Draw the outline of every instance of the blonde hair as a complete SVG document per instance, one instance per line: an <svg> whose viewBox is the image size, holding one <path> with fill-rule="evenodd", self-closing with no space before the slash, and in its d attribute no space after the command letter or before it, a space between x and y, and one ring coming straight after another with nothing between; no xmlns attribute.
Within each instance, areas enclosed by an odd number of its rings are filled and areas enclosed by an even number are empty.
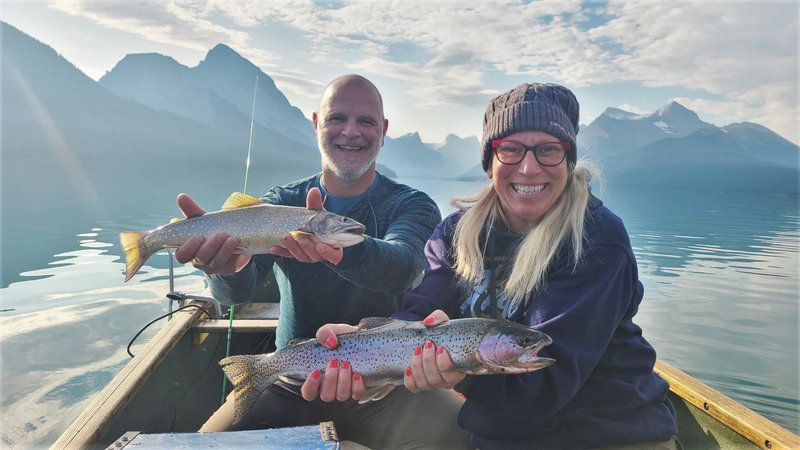
<svg viewBox="0 0 800 450"><path fill-rule="evenodd" d="M509 308L513 310L520 306L524 306L527 298L542 287L547 270L562 244L571 243L573 267L577 267L583 253L584 223L590 193L589 182L594 177L600 177L599 168L586 161L568 165L569 177L565 190L554 205L526 235L514 254L512 270L503 288L510 301ZM489 240L484 237L484 247L481 248L481 232L490 233L494 224L499 219L508 224L501 208L499 198L491 184L471 195L452 199L451 204L464 213L455 227L453 245L454 269L459 278L458 286L466 291L480 281L484 271L485 243Z"/></svg>

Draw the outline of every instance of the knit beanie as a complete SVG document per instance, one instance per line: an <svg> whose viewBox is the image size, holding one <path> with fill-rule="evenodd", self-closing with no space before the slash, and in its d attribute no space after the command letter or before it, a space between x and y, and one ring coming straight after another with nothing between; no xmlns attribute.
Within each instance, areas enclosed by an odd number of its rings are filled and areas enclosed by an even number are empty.
<svg viewBox="0 0 800 450"><path fill-rule="evenodd" d="M579 104L573 93L565 87L550 83L525 83L491 100L484 114L482 144L482 164L484 171L488 171L493 153L491 142L521 131L541 131L549 134L562 141L570 143L571 147L567 153L567 160L573 163L577 162L576 136L579 126Z"/></svg>

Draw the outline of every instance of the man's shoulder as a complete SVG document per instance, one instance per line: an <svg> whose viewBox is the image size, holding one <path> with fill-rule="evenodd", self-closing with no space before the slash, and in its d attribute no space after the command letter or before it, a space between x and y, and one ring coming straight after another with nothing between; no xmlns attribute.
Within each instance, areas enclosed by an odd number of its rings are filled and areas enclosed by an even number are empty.
<svg viewBox="0 0 800 450"><path fill-rule="evenodd" d="M433 203L433 201L427 193L407 185L398 182L382 174L378 173L379 181L379 185L376 193L381 197L386 198L394 197L412 200L419 200Z"/></svg>
<svg viewBox="0 0 800 450"><path fill-rule="evenodd" d="M283 185L274 187L262 196L261 200L271 204L275 204L295 206L305 206L306 196L311 187L319 186L319 173L308 177L290 182Z"/></svg>

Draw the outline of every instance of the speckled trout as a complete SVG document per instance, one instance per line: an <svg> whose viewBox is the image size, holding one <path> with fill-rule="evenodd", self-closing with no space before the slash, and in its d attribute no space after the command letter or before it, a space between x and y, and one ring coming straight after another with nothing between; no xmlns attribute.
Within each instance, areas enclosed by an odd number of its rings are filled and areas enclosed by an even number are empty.
<svg viewBox="0 0 800 450"><path fill-rule="evenodd" d="M149 231L141 232L128 231L120 233L120 240L126 259L126 282L132 277L150 256L161 249L180 246L193 236L201 235L208 238L219 232L224 232L238 239L240 244L234 253L252 255L264 253L273 245L281 245L281 238L288 233L295 235L307 235L317 242L325 243L335 247L347 247L363 242L365 226L352 219L325 211L312 210L301 207L282 206L266 204L254 197L240 193L233 193L226 201L221 210L207 213L201 216L185 219L175 219L171 222Z"/></svg>
<svg viewBox="0 0 800 450"><path fill-rule="evenodd" d="M553 342L546 334L520 324L504 320L470 318L449 320L433 327L425 327L422 323L384 318L367 318L360 322L356 331L338 336L339 346L331 350L317 343L315 339L293 341L286 347L272 354L233 356L220 361L223 371L234 386L234 424L246 415L262 392L280 377L304 381L314 369L323 371L332 358L349 362L355 371L361 373L367 389L366 396L361 402L382 398L396 386L401 385L414 348L428 341L446 349L454 362L455 370L471 375L528 373L551 365L556 360L536 355L543 348Z"/></svg>

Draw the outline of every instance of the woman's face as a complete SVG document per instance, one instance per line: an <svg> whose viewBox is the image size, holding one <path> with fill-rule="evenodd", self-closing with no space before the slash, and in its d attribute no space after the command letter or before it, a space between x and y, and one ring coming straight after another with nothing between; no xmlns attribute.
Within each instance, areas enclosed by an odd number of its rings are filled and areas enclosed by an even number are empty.
<svg viewBox="0 0 800 450"><path fill-rule="evenodd" d="M568 177L567 158L555 167L542 166L537 161L532 151L527 151L521 163L514 165L508 165L499 162L494 154L492 155L491 166L487 173L499 198L502 209L512 229L519 232L525 232L531 229L558 200L566 188ZM511 141L515 141L530 147L546 142L559 141L554 136L540 131L524 131L502 138Z"/></svg>

